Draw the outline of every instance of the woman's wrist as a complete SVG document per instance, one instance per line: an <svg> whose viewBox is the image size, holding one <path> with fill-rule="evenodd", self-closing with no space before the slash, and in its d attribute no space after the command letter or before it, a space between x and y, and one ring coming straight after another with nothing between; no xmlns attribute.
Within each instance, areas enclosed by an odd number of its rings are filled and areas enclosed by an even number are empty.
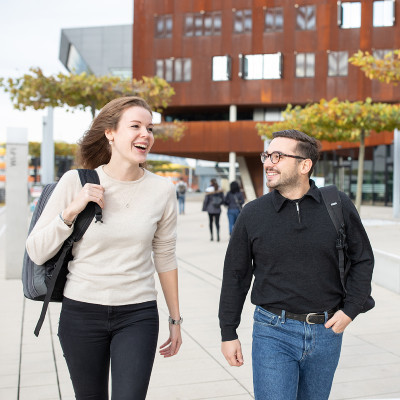
<svg viewBox="0 0 400 400"><path fill-rule="evenodd" d="M65 217L65 210L59 214L60 219L68 226L72 226L74 223L76 219L76 215L75 217L70 217L67 213Z"/></svg>
<svg viewBox="0 0 400 400"><path fill-rule="evenodd" d="M181 325L183 321L183 319L181 315L179 318L175 319L170 316L169 316L168 320L169 324L174 325Z"/></svg>

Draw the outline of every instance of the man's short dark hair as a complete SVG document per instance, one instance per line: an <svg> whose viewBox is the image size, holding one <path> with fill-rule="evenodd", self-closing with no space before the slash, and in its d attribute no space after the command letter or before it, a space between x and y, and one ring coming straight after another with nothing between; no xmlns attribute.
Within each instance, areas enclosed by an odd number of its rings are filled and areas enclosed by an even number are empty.
<svg viewBox="0 0 400 400"><path fill-rule="evenodd" d="M319 159L319 154L321 146L320 142L316 139L300 131L294 130L284 130L284 131L273 132L273 138L283 137L298 141L296 149L297 155L310 159L312 162L312 166L309 173L310 177L312 173L316 163Z"/></svg>

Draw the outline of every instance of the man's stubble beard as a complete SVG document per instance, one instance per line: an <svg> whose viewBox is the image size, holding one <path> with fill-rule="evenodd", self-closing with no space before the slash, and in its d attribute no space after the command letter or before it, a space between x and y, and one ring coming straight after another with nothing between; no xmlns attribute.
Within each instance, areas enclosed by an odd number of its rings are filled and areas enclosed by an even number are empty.
<svg viewBox="0 0 400 400"><path fill-rule="evenodd" d="M279 173L279 180L276 182L269 182L267 178L267 187L271 189L275 189L279 191L281 191L284 189L292 189L299 186L300 182L299 176L293 174L283 178L281 173Z"/></svg>

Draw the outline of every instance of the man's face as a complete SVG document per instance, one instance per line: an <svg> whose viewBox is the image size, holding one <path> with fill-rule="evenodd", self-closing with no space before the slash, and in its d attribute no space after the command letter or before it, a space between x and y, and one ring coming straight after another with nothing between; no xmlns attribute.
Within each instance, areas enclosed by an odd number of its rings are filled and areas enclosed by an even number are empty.
<svg viewBox="0 0 400 400"><path fill-rule="evenodd" d="M280 191L294 188L300 185L302 176L300 172L300 166L302 161L294 158L282 156L276 164L272 163L269 156L264 163L264 170L266 174L267 181L267 185L269 188L276 189ZM267 150L268 153L278 152L286 154L300 156L296 153L297 141L293 139L281 137L279 137L272 140Z"/></svg>

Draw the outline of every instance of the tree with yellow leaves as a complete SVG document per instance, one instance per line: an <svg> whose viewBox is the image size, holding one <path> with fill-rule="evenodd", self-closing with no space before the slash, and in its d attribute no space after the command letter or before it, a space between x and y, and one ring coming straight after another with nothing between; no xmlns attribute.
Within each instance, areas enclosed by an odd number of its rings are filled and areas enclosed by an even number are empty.
<svg viewBox="0 0 400 400"><path fill-rule="evenodd" d="M333 142L337 141L360 142L359 149L357 182L356 207L359 211L361 206L365 148L365 138L373 131L377 132L390 131L400 125L400 105L396 105L381 103L373 103L369 97L366 101L351 102L347 101L340 102L337 98L328 101L323 99L318 103L310 104L303 108L299 106L293 107L289 105L283 114L284 120L273 124L258 123L256 127L260 136L271 138L273 132L286 129L298 129L318 139Z"/></svg>
<svg viewBox="0 0 400 400"><path fill-rule="evenodd" d="M123 96L134 95L144 98L154 110L161 111L168 106L170 99L174 94L174 90L165 80L158 77L142 77L142 80L133 80L125 79L115 76L98 76L84 72L80 74L67 74L60 73L54 76L46 76L40 68L31 68L30 72L19 78L3 80L0 84L10 96L15 109L26 110L29 106L36 110L48 107L62 107L66 106L85 110L90 107L93 118L96 110L100 109L112 99Z"/></svg>
<svg viewBox="0 0 400 400"><path fill-rule="evenodd" d="M68 107L72 109L91 110L93 119L96 111L115 98L123 96L139 96L145 99L154 110L160 112L167 107L171 98L175 93L173 88L163 79L156 76L152 77L143 76L141 80L134 80L125 79L115 76L98 76L84 72L80 74L67 74L60 73L53 76L46 76L40 68L31 68L30 72L19 78L9 79L0 78L0 86L9 93L14 107L19 110L30 108L37 110L49 107ZM174 124L161 124L156 127L154 136L166 139L180 140L186 127L182 124L176 123Z"/></svg>
<svg viewBox="0 0 400 400"><path fill-rule="evenodd" d="M400 81L400 48L386 54L382 60L372 55L367 51L364 52L360 50L349 59L349 62L354 65L359 67L369 79L376 79L382 82L397 85Z"/></svg>

